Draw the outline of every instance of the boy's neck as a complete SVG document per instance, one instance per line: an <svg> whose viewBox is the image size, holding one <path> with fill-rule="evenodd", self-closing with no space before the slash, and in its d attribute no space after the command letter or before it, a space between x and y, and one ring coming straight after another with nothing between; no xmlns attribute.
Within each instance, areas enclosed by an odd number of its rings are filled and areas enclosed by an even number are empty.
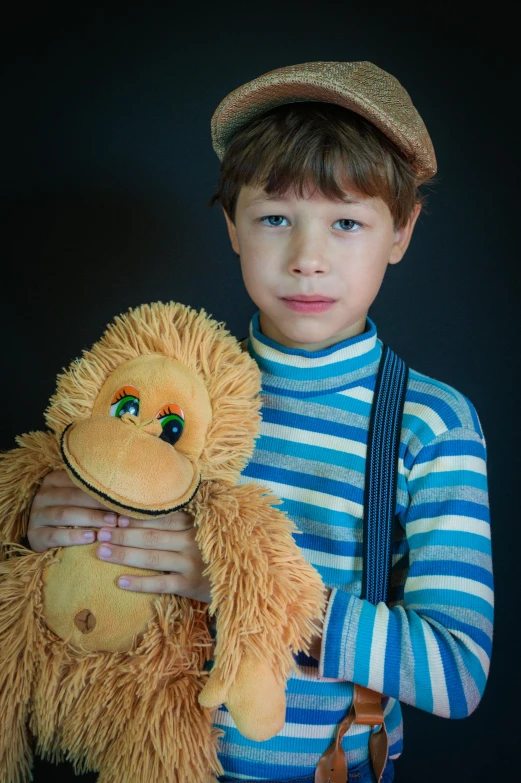
<svg viewBox="0 0 521 783"><path fill-rule="evenodd" d="M297 349L311 352L316 351L324 350L353 337L360 335L365 331L367 314L345 329L320 342L310 343L302 343L296 342L290 339L279 330L272 320L266 317L264 313L260 310L259 319L260 331L264 336L285 347L293 349Z"/></svg>

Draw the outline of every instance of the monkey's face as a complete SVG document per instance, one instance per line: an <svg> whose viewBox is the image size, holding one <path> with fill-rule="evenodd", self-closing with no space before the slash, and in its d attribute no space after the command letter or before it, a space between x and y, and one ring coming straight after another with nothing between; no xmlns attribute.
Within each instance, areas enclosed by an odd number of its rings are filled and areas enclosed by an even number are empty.
<svg viewBox="0 0 521 783"><path fill-rule="evenodd" d="M186 504L195 493L200 481L199 462L212 416L211 402L202 380L190 369L173 358L159 355L145 355L121 365L107 378L96 399L91 418L73 423L62 434L61 447L66 469L73 480L90 494L119 513L140 518L148 518L166 514Z"/></svg>

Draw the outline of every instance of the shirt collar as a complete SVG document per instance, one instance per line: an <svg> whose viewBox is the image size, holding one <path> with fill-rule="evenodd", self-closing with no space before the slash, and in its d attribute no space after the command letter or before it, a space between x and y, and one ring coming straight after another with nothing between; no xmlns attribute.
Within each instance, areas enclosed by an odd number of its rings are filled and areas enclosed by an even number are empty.
<svg viewBox="0 0 521 783"><path fill-rule="evenodd" d="M263 388L282 393L290 393L294 396L307 396L340 390L356 383L374 371L378 364L381 354L381 345L374 322L367 316L365 331L361 334L340 342L326 349L318 351L309 351L285 347L262 334L260 330L258 311L253 317L250 326L248 350L257 363L263 375Z"/></svg>

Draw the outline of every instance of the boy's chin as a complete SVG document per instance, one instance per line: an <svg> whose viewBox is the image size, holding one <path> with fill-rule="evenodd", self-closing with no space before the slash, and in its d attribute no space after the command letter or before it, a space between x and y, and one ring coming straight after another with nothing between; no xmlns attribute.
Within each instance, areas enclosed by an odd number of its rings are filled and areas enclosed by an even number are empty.
<svg viewBox="0 0 521 783"><path fill-rule="evenodd" d="M346 329L339 330L335 329L315 328L310 328L310 324L296 328L279 328L279 342L286 347L311 351L316 350L322 350L332 346L346 339L350 335L346 333Z"/></svg>
<svg viewBox="0 0 521 783"><path fill-rule="evenodd" d="M335 322L336 319L330 318L324 313L317 316L311 315L299 316L295 314L289 317L277 317L271 316L261 310L260 315L260 324L262 333L267 337L284 346L289 348L313 351L325 349L358 334L364 331L366 320L365 316L358 318L351 324L342 319L342 323Z"/></svg>

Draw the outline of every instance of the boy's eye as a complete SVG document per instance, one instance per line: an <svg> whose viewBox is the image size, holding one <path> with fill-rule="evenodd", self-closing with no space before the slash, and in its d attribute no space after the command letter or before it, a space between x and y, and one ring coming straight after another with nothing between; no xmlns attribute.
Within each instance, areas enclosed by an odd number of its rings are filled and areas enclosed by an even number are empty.
<svg viewBox="0 0 521 783"><path fill-rule="evenodd" d="M276 215L270 215L272 216L267 216L260 218L260 222L266 225L277 227L281 225L279 221L285 220L287 219L282 216ZM271 222L266 224L264 221L277 221L275 222Z"/></svg>
<svg viewBox="0 0 521 783"><path fill-rule="evenodd" d="M341 219L335 222L337 223L344 224L340 227L347 232L348 232L352 231L355 227L359 227L361 224L356 221L349 219Z"/></svg>
<svg viewBox="0 0 521 783"><path fill-rule="evenodd" d="M116 417L121 417L125 414L131 414L135 416L139 416L139 391L134 387L129 385L123 387L118 390L112 399L110 409L110 415Z"/></svg>
<svg viewBox="0 0 521 783"><path fill-rule="evenodd" d="M184 413L180 406L173 403L164 406L157 414L157 418L160 422L162 429L160 438L171 445L175 444L181 436L184 428L185 420Z"/></svg>

